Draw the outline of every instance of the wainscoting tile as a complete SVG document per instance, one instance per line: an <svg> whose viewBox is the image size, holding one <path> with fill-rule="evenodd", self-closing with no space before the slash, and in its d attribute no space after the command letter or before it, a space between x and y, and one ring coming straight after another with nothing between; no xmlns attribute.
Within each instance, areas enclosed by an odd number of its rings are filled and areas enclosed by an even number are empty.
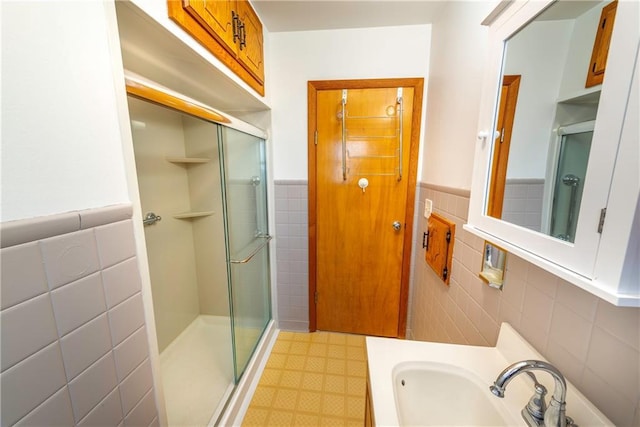
<svg viewBox="0 0 640 427"><path fill-rule="evenodd" d="M132 257L136 254L135 242L134 238L132 220L127 220L98 227L94 229L102 268L106 268Z"/></svg>
<svg viewBox="0 0 640 427"><path fill-rule="evenodd" d="M640 397L640 358L638 352L633 349L629 346L608 333L599 327L595 327L593 332L586 362L588 368L594 372L598 372L599 376L613 388L624 395L628 399L635 401ZM626 369L619 369L623 365Z"/></svg>
<svg viewBox="0 0 640 427"><path fill-rule="evenodd" d="M0 308L4 309L46 292L48 290L44 268L39 247L36 242L33 242L20 245L0 249L0 292L2 296L0 300Z"/></svg>
<svg viewBox="0 0 640 427"><path fill-rule="evenodd" d="M595 372L588 368L586 368L583 375L583 379L581 385L581 391L591 402L597 402L597 407L612 421L615 426L636 426L632 424L636 402L627 398L605 381Z"/></svg>
<svg viewBox="0 0 640 427"><path fill-rule="evenodd" d="M15 427L32 427L36 426L61 427L65 427L74 425L74 421L69 392L67 387L65 386L19 421Z"/></svg>
<svg viewBox="0 0 640 427"><path fill-rule="evenodd" d="M558 280L558 288L556 297L556 301L587 320L594 321L599 299L595 296L563 280Z"/></svg>
<svg viewBox="0 0 640 427"><path fill-rule="evenodd" d="M54 237L44 240L40 243L46 271L48 282L50 289L54 289L94 273L100 268L95 238L92 230L84 230L76 232Z"/></svg>
<svg viewBox="0 0 640 427"><path fill-rule="evenodd" d="M133 295L141 289L141 281L136 257L124 261L102 271L103 280L105 291L106 300L108 308L112 308Z"/></svg>
<svg viewBox="0 0 640 427"><path fill-rule="evenodd" d="M100 273L96 273L65 286L51 292L51 298L53 303L54 311L60 336L64 336L69 332L101 314L106 310L106 306L101 276Z"/></svg>
<svg viewBox="0 0 640 427"><path fill-rule="evenodd" d="M2 390L2 400L0 404L0 419L3 426L13 425L18 420L26 415L64 386L66 382L61 354L58 342L54 343L0 374L0 386Z"/></svg>
<svg viewBox="0 0 640 427"><path fill-rule="evenodd" d="M112 348L108 321L106 313L80 327L67 335L60 340L65 366L67 377L69 381L76 377L80 373L102 357Z"/></svg>
<svg viewBox="0 0 640 427"><path fill-rule="evenodd" d="M120 393L122 400L124 414L128 414L129 412L153 386L153 379L150 362L148 359L140 365L126 378L122 382L120 386Z"/></svg>
<svg viewBox="0 0 640 427"><path fill-rule="evenodd" d="M1 368L2 372L55 341L58 338L50 299L48 293L24 302L0 312Z"/></svg>
<svg viewBox="0 0 640 427"><path fill-rule="evenodd" d="M109 311L109 318L111 329L112 340L114 347L116 346L140 327L144 325L144 312L141 295L138 293Z"/></svg>
<svg viewBox="0 0 640 427"><path fill-rule="evenodd" d="M84 417L78 425L80 427L93 427L97 426L104 427L116 427L123 421L123 414L120 396L118 389L116 388L101 401Z"/></svg>
<svg viewBox="0 0 640 427"><path fill-rule="evenodd" d="M618 307L601 300L598 303L596 318L596 322L601 328L630 346L640 352L640 309L636 308Z"/></svg>
<svg viewBox="0 0 640 427"><path fill-rule="evenodd" d="M77 422L83 418L118 385L114 360L112 352L110 352L95 363L69 383L69 389L72 400L72 404L74 411L74 415Z"/></svg>
<svg viewBox="0 0 640 427"><path fill-rule="evenodd" d="M141 363L146 359L148 354L147 349L147 337L146 330L143 326L114 349L115 361L119 380L122 381Z"/></svg>
<svg viewBox="0 0 640 427"><path fill-rule="evenodd" d="M554 307L549 336L549 339L559 343L566 350L574 356L578 358L584 358L589 348L593 324L589 321L570 310L563 304L556 300Z"/></svg>
<svg viewBox="0 0 640 427"><path fill-rule="evenodd" d="M142 306L135 299L129 307L125 302L140 292L141 284L135 251L130 205L118 205L38 218L1 223L3 249L0 254L0 292L2 296L0 307L0 385L3 394L0 403L0 424L25 426L124 425L118 380L128 379L121 387L128 392L127 407L136 406L142 395L134 390L142 387L145 392L154 390L147 377L127 375L149 357L149 350ZM114 318L114 335L118 341L138 327L130 340L125 339L114 351L107 302ZM102 255L99 254L94 226L99 226ZM122 260L100 271L100 255L106 263ZM122 221L113 227L104 225L113 221ZM157 417L157 413L143 425L149 425ZM138 311L126 310L134 306Z"/></svg>
<svg viewBox="0 0 640 427"><path fill-rule="evenodd" d="M128 426L136 427L138 426L149 425L153 420L156 417L157 411L154 398L152 391L150 391L126 417L123 425Z"/></svg>

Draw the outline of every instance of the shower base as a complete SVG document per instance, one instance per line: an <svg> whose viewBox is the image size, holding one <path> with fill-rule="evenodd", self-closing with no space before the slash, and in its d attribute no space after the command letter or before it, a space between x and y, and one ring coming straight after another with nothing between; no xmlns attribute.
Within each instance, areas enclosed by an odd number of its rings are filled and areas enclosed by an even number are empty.
<svg viewBox="0 0 640 427"><path fill-rule="evenodd" d="M220 413L228 397L233 390L233 369L230 321L229 317L200 315L160 354L161 371L168 422L169 426L207 426L212 418Z"/></svg>

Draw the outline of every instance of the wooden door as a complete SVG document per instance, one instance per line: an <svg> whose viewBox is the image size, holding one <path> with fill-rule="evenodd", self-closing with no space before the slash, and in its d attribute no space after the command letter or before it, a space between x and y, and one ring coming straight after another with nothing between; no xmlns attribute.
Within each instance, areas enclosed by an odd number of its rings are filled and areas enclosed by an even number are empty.
<svg viewBox="0 0 640 427"><path fill-rule="evenodd" d="M240 32L240 44L238 48L238 59L244 64L246 69L260 82L264 82L263 40L263 34L262 25L258 17L247 0L238 0L237 4L237 8L241 23Z"/></svg>
<svg viewBox="0 0 640 427"><path fill-rule="evenodd" d="M408 81L373 81L379 86L316 90L310 100L310 125L314 126L314 138L310 150L310 291L314 298L310 316L311 330L315 329L393 337L403 336L406 325L406 311L419 126L422 91L421 78ZM398 102L400 86L402 102Z"/></svg>
<svg viewBox="0 0 640 427"><path fill-rule="evenodd" d="M233 36L237 33L236 24L233 17L236 2L233 0L183 0L183 8L213 36L222 43L223 47L235 55L236 51L236 37Z"/></svg>
<svg viewBox="0 0 640 427"><path fill-rule="evenodd" d="M499 135L494 142L488 205L487 206L487 215L496 218L500 219L502 215L503 203L511 138L514 120L521 75L504 75L501 91L499 110L497 120L497 128Z"/></svg>

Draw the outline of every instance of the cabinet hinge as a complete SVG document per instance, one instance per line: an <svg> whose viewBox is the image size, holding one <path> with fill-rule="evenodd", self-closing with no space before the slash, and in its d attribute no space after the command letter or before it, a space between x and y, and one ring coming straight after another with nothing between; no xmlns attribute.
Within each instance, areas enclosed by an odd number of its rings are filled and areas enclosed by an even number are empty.
<svg viewBox="0 0 640 427"><path fill-rule="evenodd" d="M442 276L444 280L447 280L448 272L448 268L445 266L443 270L443 272Z"/></svg>
<svg viewBox="0 0 640 427"><path fill-rule="evenodd" d="M315 130L314 137L314 145L318 146L318 132L319 131Z"/></svg>
<svg viewBox="0 0 640 427"><path fill-rule="evenodd" d="M504 136L505 130L503 127L502 130L500 132L500 143L503 143L504 141Z"/></svg>
<svg viewBox="0 0 640 427"><path fill-rule="evenodd" d="M317 304L318 302L318 294L317 289L314 293L314 304L318 305Z"/></svg>
<svg viewBox="0 0 640 427"><path fill-rule="evenodd" d="M446 235L446 239L447 243L450 243L451 239L451 232L449 231L447 231Z"/></svg>
<svg viewBox="0 0 640 427"><path fill-rule="evenodd" d="M429 233L428 231L423 233L422 248L428 250L428 241Z"/></svg>
<svg viewBox="0 0 640 427"><path fill-rule="evenodd" d="M597 232L601 234L603 229L607 208L602 208L600 214L600 215Z"/></svg>

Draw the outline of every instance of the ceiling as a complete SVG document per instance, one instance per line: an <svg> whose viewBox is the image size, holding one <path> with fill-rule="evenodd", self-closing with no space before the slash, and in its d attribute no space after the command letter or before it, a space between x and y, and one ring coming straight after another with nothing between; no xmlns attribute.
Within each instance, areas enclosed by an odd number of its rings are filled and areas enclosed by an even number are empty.
<svg viewBox="0 0 640 427"><path fill-rule="evenodd" d="M263 24L271 32L281 32L357 28L388 26L413 25L432 23L444 3L443 1L425 0L406 1L402 0L389 0L385 1L367 0L344 1L340 0L252 0L252 4Z"/></svg>

